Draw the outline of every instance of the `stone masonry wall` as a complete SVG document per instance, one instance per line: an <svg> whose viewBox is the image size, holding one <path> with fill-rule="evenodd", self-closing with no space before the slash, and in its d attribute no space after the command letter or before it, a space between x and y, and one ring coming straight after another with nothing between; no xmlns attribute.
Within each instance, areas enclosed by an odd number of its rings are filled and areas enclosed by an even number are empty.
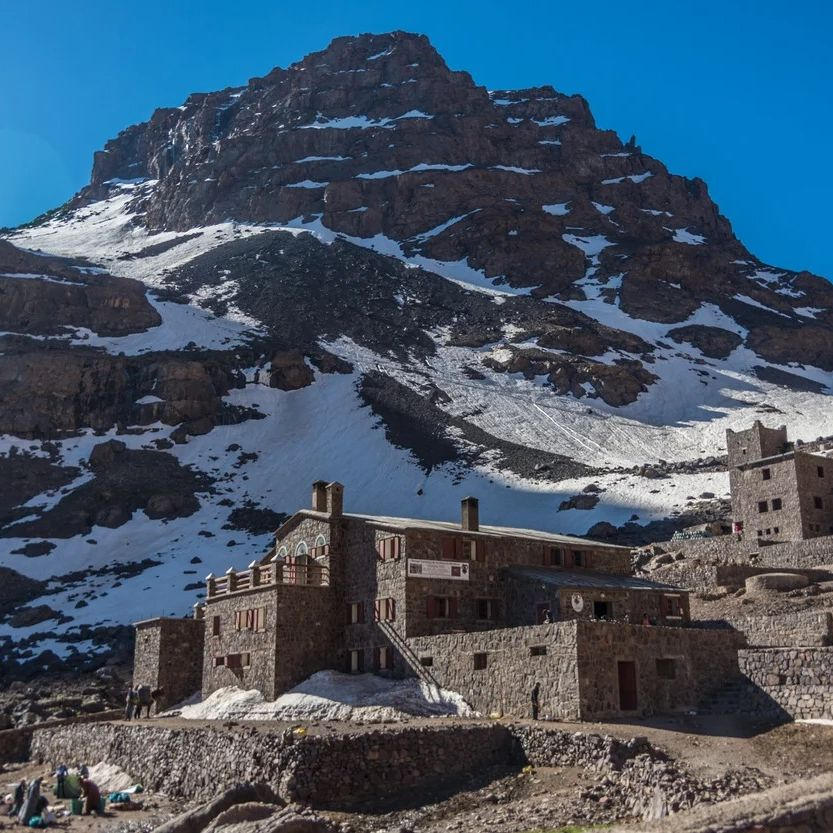
<svg viewBox="0 0 833 833"><path fill-rule="evenodd" d="M154 688L163 688L164 694L156 701L155 711L162 711L180 702L201 689L205 621L200 619L159 618L137 624L133 681L134 686L145 684Z"/></svg>
<svg viewBox="0 0 833 833"><path fill-rule="evenodd" d="M833 644L833 614L827 611L817 611L811 610L792 614L780 614L776 616L742 617L732 618L727 622L744 634L750 647L821 647Z"/></svg>
<svg viewBox="0 0 833 833"><path fill-rule="evenodd" d="M287 730L197 725L181 728L121 722L84 726L75 724L35 731L31 746L32 759L52 766L66 760L106 761L119 766L149 789L177 797L205 799L240 781L268 782L284 800L305 802L315 807L345 809L399 795L409 789L444 785L493 765L575 766L614 773L639 756L663 757L643 739L620 740L591 733L567 732L540 727L495 723L445 724L439 721L436 726L404 727L326 736L311 734L300 738Z"/></svg>
<svg viewBox="0 0 833 833"><path fill-rule="evenodd" d="M590 623L582 622L577 625L578 665L582 719L596 719L620 715L619 662L635 662L637 689L637 713L645 715L693 707L706 695L722 687L729 680L738 676L737 650L743 643L743 636L732 630L713 631L694 628L649 627L598 622Z"/></svg>
<svg viewBox="0 0 833 833"><path fill-rule="evenodd" d="M430 657L431 665L423 670L432 680L443 687L459 692L478 711L484 714L496 712L517 717L531 716L532 690L537 683L540 717L548 719L575 719L579 717L579 694L576 658L576 625L572 623L555 623L529 627L502 629L485 632L452 634L430 637L417 637L406 641L417 660L423 662ZM485 655L485 667L475 668L475 655Z"/></svg>
<svg viewBox="0 0 833 833"><path fill-rule="evenodd" d="M794 719L833 718L833 647L808 647L804 648L752 648L739 651L738 658L740 671L749 680L776 706Z"/></svg>

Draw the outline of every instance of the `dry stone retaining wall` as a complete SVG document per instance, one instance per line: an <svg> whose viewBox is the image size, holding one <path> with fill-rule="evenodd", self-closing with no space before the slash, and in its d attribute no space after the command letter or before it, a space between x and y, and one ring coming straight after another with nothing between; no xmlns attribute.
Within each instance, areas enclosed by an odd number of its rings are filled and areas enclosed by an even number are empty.
<svg viewBox="0 0 833 833"><path fill-rule="evenodd" d="M497 764L511 765L577 766L615 772L638 755L660 760L664 757L644 739L621 740L592 734L563 732L542 727L495 723L439 724L435 726L407 727L324 736L318 735L297 736L291 730L267 730L253 726L229 728L204 725L171 728L146 724L109 723L92 726L72 725L37 730L32 740L31 757L52 766L65 761L108 762L122 767L147 788L174 796L211 797L222 789L242 781L265 781L284 799L326 808L347 808L371 800L391 798L405 790L443 784Z"/></svg>
<svg viewBox="0 0 833 833"><path fill-rule="evenodd" d="M773 710L779 710L794 719L833 718L833 647L807 647L803 648L764 648L740 650L738 656L740 671L771 704ZM752 703L752 707L760 711L760 703Z"/></svg>
<svg viewBox="0 0 833 833"><path fill-rule="evenodd" d="M806 611L793 614L779 614L778 616L740 617L727 620L732 626L744 634L750 647L820 647L833 645L833 614L826 611Z"/></svg>

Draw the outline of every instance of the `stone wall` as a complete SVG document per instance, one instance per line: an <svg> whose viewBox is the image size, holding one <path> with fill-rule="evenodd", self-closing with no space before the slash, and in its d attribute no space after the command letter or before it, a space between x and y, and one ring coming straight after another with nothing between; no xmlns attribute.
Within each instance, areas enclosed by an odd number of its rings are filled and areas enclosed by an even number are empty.
<svg viewBox="0 0 833 833"><path fill-rule="evenodd" d="M726 681L738 676L737 650L743 643L743 636L732 630L706 630L694 628L647 627L600 622L588 623L578 623L577 637L579 682L581 695L580 714L582 719L599 719L629 713L647 715L695 707L702 698L725 685ZM630 712L622 707L622 693L620 689L620 663L634 663L636 678L636 708Z"/></svg>
<svg viewBox="0 0 833 833"><path fill-rule="evenodd" d="M738 651L739 670L760 692L770 703L773 711L781 710L792 719L833 718L833 647L808 647L804 648L754 648ZM761 710L761 703L755 703L754 710Z"/></svg>
<svg viewBox="0 0 833 833"><path fill-rule="evenodd" d="M113 711L109 710L101 713L78 716L71 718L45 722L28 726L0 731L0 764L8 762L20 762L28 760L34 731L55 727L108 721L123 716L122 710Z"/></svg>
<svg viewBox="0 0 833 833"><path fill-rule="evenodd" d="M285 801L300 801L320 808L348 809L369 801L399 796L409 789L453 784L455 780L498 764L520 767L527 763L542 766L574 766L613 772L637 757L664 757L643 739L620 740L591 733L567 732L541 727L494 723L447 724L438 719L436 726L402 727L336 735L308 735L300 737L289 730L197 725L181 728L122 722L89 726L71 725L35 731L31 746L32 759L53 766L62 761L106 761L119 766L149 789L176 797L207 798L240 781L266 781Z"/></svg>
<svg viewBox="0 0 833 833"><path fill-rule="evenodd" d="M833 774L827 773L811 779L801 780L726 802L697 807L687 812L676 814L665 819L638 826L629 825L613 828L608 833L829 833L833 828Z"/></svg>
<svg viewBox="0 0 833 833"><path fill-rule="evenodd" d="M750 647L819 647L833 645L833 614L827 611L815 611L811 610L792 614L780 614L776 616L742 617L728 619L727 623L744 634Z"/></svg>
<svg viewBox="0 0 833 833"><path fill-rule="evenodd" d="M774 568L803 570L833 563L833 534L801 541L786 542L759 546L754 542L740 541L733 534L713 538L665 541L654 545L664 551L682 553L693 566L687 568L685 561L677 563L692 571L692 580L698 579L697 568L736 565L764 568L771 572ZM710 585L701 581L691 581L682 585L696 590ZM652 576L663 580L670 580L671 576L659 571ZM693 559L699 559L699 564L694 564ZM705 573L706 578L712 574Z"/></svg>
<svg viewBox="0 0 833 833"><path fill-rule="evenodd" d="M545 719L576 719L580 717L576 649L576 623L555 623L529 627L499 629L485 632L450 634L432 637L419 637L407 640L408 647L430 680L444 687L458 692L478 711L484 714L497 713L528 718L531 714L533 688L537 685L540 716ZM476 657L481 657L482 667L476 667ZM423 666L430 659L430 667Z"/></svg>
<svg viewBox="0 0 833 833"><path fill-rule="evenodd" d="M201 689L205 621L201 619L160 618L137 623L134 660L133 685L148 685L153 689L162 688L164 693L155 704L156 711L162 711L180 702Z"/></svg>

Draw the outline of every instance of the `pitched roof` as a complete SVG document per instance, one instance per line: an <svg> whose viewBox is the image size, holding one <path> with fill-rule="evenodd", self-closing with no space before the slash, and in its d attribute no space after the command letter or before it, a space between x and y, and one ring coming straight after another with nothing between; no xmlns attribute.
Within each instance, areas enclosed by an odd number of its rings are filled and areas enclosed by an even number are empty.
<svg viewBox="0 0 833 833"><path fill-rule="evenodd" d="M478 531L463 530L459 523L411 518L344 513L344 518L362 521L403 530L416 529L444 532L464 533L465 535L510 538L531 538L547 543L567 545L578 544L607 547L628 552L631 548L576 536L529 529L480 524ZM330 520L329 514L304 509L295 514Z"/></svg>
<svg viewBox="0 0 833 833"><path fill-rule="evenodd" d="M528 566L514 566L505 568L505 572L510 576L537 581L554 586L562 587L641 590L679 590L674 586L633 576L623 575L616 575L591 571L574 571L551 568Z"/></svg>

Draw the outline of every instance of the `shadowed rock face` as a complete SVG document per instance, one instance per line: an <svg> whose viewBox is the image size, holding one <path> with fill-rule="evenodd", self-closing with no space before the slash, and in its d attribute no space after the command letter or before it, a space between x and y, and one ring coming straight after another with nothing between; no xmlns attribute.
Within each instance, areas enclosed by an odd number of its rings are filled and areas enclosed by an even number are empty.
<svg viewBox="0 0 833 833"><path fill-rule="evenodd" d="M141 331L162 323L159 314L147 300L144 287L139 281L103 274L98 270L85 271L85 267L63 259L36 255L0 240L0 330L29 334L48 335L60 334L68 327L84 327L104 336L120 336Z"/></svg>

